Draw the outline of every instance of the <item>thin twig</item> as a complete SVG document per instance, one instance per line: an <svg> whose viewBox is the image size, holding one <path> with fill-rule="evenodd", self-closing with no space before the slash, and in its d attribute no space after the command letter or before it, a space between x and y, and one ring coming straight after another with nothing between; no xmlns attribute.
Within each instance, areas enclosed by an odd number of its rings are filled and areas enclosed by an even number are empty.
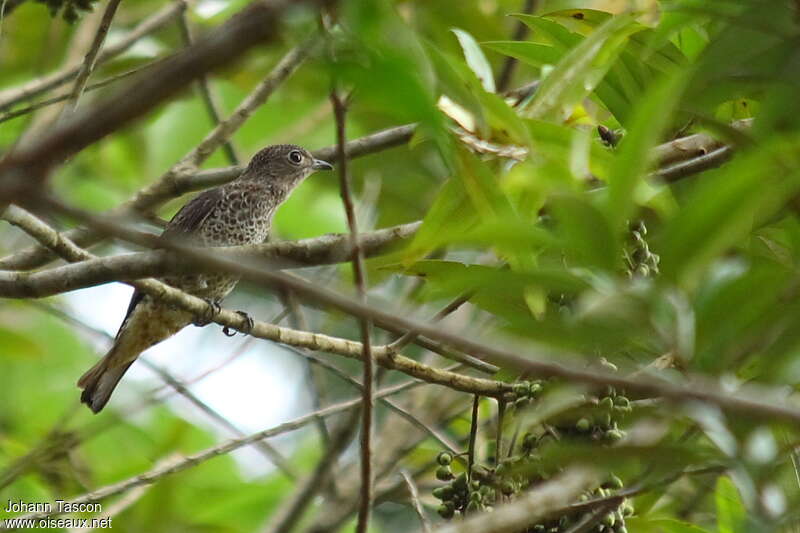
<svg viewBox="0 0 800 533"><path fill-rule="evenodd" d="M76 78L75 84L71 92L68 104L64 108L64 112L68 114L77 108L79 100L94 69L97 63L98 55L102 47L114 16L121 0L109 0L89 50L86 54Z"/></svg>
<svg viewBox="0 0 800 533"><path fill-rule="evenodd" d="M387 398L383 398L379 402L395 412L400 416L427 434L439 443L446 449L454 454L460 453L458 445L454 443L445 435L426 424L421 420L410 412ZM349 384L355 387L363 393L363 387L361 383L334 365L319 357L306 351L291 347L286 347L291 351L305 358L308 362L325 369Z"/></svg>
<svg viewBox="0 0 800 533"><path fill-rule="evenodd" d="M127 50L142 38L160 29L169 23L187 8L186 0L177 0L170 3L143 21L120 40L112 45L105 47L96 62L100 65ZM64 84L77 76L82 64L77 64L28 82L21 86L0 91L0 110L4 110L18 102L35 96Z"/></svg>
<svg viewBox="0 0 800 533"><path fill-rule="evenodd" d="M276 39L285 2L260 0L250 3L238 14L211 32L204 38L153 69L151 75L139 77L113 97L82 112L25 146L21 146L0 160L0 197L6 203L29 196L46 181L52 167L124 126L134 119L148 112L162 101L175 94L200 75L229 63L257 44Z"/></svg>
<svg viewBox="0 0 800 533"><path fill-rule="evenodd" d="M291 531L294 526L302 517L305 510L313 501L316 494L329 482L332 475L332 468L336 460L344 451L354 436L359 416L359 410L354 410L340 426L333 436L322 457L317 463L312 473L298 485L291 496L281 508L273 514L269 524L262 533L285 533Z"/></svg>
<svg viewBox="0 0 800 533"><path fill-rule="evenodd" d="M211 91L207 75L202 75L197 79L197 84L199 91L212 123L216 126L220 124L221 118L217 103ZM185 10L178 19L181 35L184 42L185 46L191 46L193 42L193 37ZM232 165L239 165L239 158L229 136L223 144L223 149L229 161Z"/></svg>
<svg viewBox="0 0 800 533"><path fill-rule="evenodd" d="M432 321L437 322L454 312L458 309L471 298L472 293L468 293L458 297L449 303L443 308L433 317ZM406 347L409 344L415 341L418 335L418 332L412 330L407 332L391 343L386 348L391 351L399 351Z"/></svg>
<svg viewBox="0 0 800 533"><path fill-rule="evenodd" d="M408 488L412 505L419 518L423 533L430 533L430 526L421 504L417 487L413 479L406 470L401 470L400 474L405 482Z"/></svg>
<svg viewBox="0 0 800 533"><path fill-rule="evenodd" d="M361 317L360 324L363 350L362 359L363 368L362 391L361 468L361 498L356 529L356 533L366 533L369 527L373 492L372 455L372 434L374 399L374 373L371 340L371 322L368 317ZM359 300L364 304L367 300L367 282L363 251L361 250L358 224L347 169L346 142L346 104L334 87L330 96L336 122L338 163L340 190L351 238L353 272Z"/></svg>
<svg viewBox="0 0 800 533"><path fill-rule="evenodd" d="M47 106L70 99L70 93L66 93L61 95L46 99L31 105L11 111L5 113L0 116L0 123L28 114ZM86 86L83 92L88 92L108 85L132 75L137 74L166 60L168 58L164 57L135 68L107 78Z"/></svg>
<svg viewBox="0 0 800 533"><path fill-rule="evenodd" d="M468 447L468 460L467 477L468 481L471 481L475 462L475 451L479 421L479 412L480 396L474 394L471 415L471 422Z"/></svg>
<svg viewBox="0 0 800 533"><path fill-rule="evenodd" d="M496 86L497 92L505 92L509 86L513 76L514 71L518 63L514 57L508 56L504 61ZM530 29L523 21L517 21L512 38L513 41L521 41L525 39L529 33ZM534 12L536 8L537 0L524 0L524 4L521 12L525 14L529 14Z"/></svg>
<svg viewBox="0 0 800 533"><path fill-rule="evenodd" d="M503 448L502 447L503 443L502 440L504 429L504 417L506 409L506 401L500 397L497 401L498 408L497 427L496 439L495 456L495 464L498 466L503 456L502 452Z"/></svg>
<svg viewBox="0 0 800 533"><path fill-rule="evenodd" d="M164 477L196 466L216 457L227 454L257 441L274 437L304 427L319 417L326 418L359 406L362 400L360 396L305 415L271 428L251 434L243 438L232 439L185 457L171 464L156 468L123 481L106 486L66 501L68 503L76 505L82 503L97 502L140 486L152 484ZM394 395L424 383L414 380L386 388L376 393L376 398ZM50 512L30 513L17 518L36 520L62 514L58 509L65 507L52 504ZM4 523L0 523L0 530L8 528Z"/></svg>

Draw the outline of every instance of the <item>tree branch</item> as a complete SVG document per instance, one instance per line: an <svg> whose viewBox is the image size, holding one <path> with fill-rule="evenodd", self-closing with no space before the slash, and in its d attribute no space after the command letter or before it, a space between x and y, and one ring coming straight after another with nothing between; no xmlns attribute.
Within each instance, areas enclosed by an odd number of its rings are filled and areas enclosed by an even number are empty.
<svg viewBox="0 0 800 533"><path fill-rule="evenodd" d="M371 318L375 323L388 322L408 331L415 330L432 340L439 341L459 350L501 366L541 377L559 377L567 381L597 386L610 385L645 397L660 396L674 403L698 401L715 405L726 411L754 418L800 422L800 408L786 402L784 393L757 386L742 386L735 394L723 392L718 385L700 376L689 376L689 384L683 385L641 376L631 378L614 374L602 369L562 365L548 361L544 354L532 352L531 347L504 347L497 343L486 344L438 326L431 326L405 317L402 313L362 303L326 288L313 285L299 278L240 262L233 262L202 249L189 247L179 243L165 242L164 246L221 271L239 274L245 279L267 286L289 290L324 305L330 305L353 316ZM50 202L50 207L80 218L82 222L107 232L146 246L153 244L139 239L137 233L107 219L91 215ZM418 372L434 380L446 382L454 389L494 397L502 394L498 382L492 382L490 394L475 389L484 387L464 387L463 376L432 376L426 366L410 360L404 361L402 365L406 373ZM173 299L175 303L196 314L208 313L208 305L202 300L180 298L167 293L160 295L154 290L154 296ZM219 323L230 321L230 326L238 329L244 326L244 318L233 313L220 313L215 320ZM401 370L397 366L398 358L391 358L383 352L383 357L376 356L378 363L387 368ZM327 347L331 346L329 338L321 342L314 339L296 338L315 345L306 347L328 351Z"/></svg>
<svg viewBox="0 0 800 533"><path fill-rule="evenodd" d="M97 63L101 64L124 52L143 37L160 29L168 24L187 8L187 0L177 0L168 4L145 20L115 44L105 47L97 59ZM28 82L21 86L0 91L0 110L4 110L18 102L32 97L57 87L76 77L82 65L77 64Z"/></svg>
<svg viewBox="0 0 800 533"><path fill-rule="evenodd" d="M269 429L254 433L242 438L233 439L180 459L171 464L162 466L120 482L112 484L71 499L66 502L75 505L84 503L97 502L109 497L126 492L134 488L151 484L169 475L180 472L258 441L296 430L320 418L326 418L358 406L362 399L359 397L324 408ZM376 394L376 399L400 393L423 383L417 381L411 381L383 389ZM36 520L62 514L54 503L51 512L30 513L18 518ZM0 525L0 530L8 529L3 521Z"/></svg>
<svg viewBox="0 0 800 533"><path fill-rule="evenodd" d="M34 195L45 180L52 166L62 161L142 115L204 73L226 64L255 45L275 38L284 2L279 0L261 0L252 3L204 38L153 69L148 76L142 76L111 98L77 115L29 145L13 151L0 161L0 197L8 202Z"/></svg>
<svg viewBox="0 0 800 533"><path fill-rule="evenodd" d="M85 57L78 73L76 81L69 98L69 104L64 108L69 114L76 109L80 98L83 93L89 78L93 71L97 63L98 55L102 47L114 16L121 0L109 0L97 30L91 46Z"/></svg>
<svg viewBox="0 0 800 533"><path fill-rule="evenodd" d="M377 364L429 381L443 384L455 389L496 397L510 390L510 385L502 382L476 378L428 366L403 356L393 354L385 347L377 347L372 351ZM361 343L325 335L284 328L268 322L255 321L250 335L292 346L336 354L359 360L363 359L363 347ZM21 209L12 206L9 210L19 225L36 238L56 250L65 258L77 261L94 256L58 234L40 220ZM148 279L130 283L135 287L149 295L186 310L196 316L206 316L213 311L208 302L155 280ZM239 330L244 330L248 320L238 313L222 308L213 318L213 322Z"/></svg>
<svg viewBox="0 0 800 533"><path fill-rule="evenodd" d="M72 260L80 262L56 267L37 272L0 271L0 297L13 298L43 297L115 281L128 281L149 277L160 277L166 274L193 271L203 267L181 256L160 251L148 251L105 257L96 257ZM347 234L331 234L325 236L297 241L287 241L243 246L214 248L214 252L234 260L251 261L262 260L272 268L288 268L314 266L339 263L349 260L352 255L352 248ZM413 237L421 222L415 222L362 234L361 246L366 257L374 257ZM11 205L1 217L16 225L24 224L24 210ZM72 242L68 237L69 232L59 234L53 231L47 238L54 244Z"/></svg>

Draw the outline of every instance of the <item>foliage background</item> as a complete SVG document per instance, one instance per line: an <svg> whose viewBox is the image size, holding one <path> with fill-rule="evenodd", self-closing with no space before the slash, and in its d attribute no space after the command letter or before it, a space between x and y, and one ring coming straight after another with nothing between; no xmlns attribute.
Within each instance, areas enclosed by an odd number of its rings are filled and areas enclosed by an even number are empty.
<svg viewBox="0 0 800 533"><path fill-rule="evenodd" d="M471 302L445 322L449 327L490 339L512 339L522 351L581 368L605 358L627 376L646 367L668 382L684 383L701 374L733 395L744 382L757 382L769 388L768 400L791 401L799 375L797 286L800 231L795 209L798 180L798 5L788 1L536 1L536 17L522 17L532 32L513 43L518 20L508 15L525 9L518 0L360 2L340 1L331 37L333 56L318 51L230 138L240 155L248 156L267 144L290 141L313 149L335 143L335 125L327 95L333 77L356 90L346 120L350 139L404 123L419 123L411 143L352 161L362 230L421 220L424 224L410 244L369 262L371 302L405 309L422 320L467 290ZM76 314L76 299L59 295L42 301L2 300L0 316L0 499L43 501L77 494L139 474L175 455L198 451L231 436L183 405L156 403L131 413L161 382L148 377L122 385L130 390L98 418L76 410L75 379L103 348L104 339L56 313ZM796 531L798 503L797 428L778 421L725 413L724 405L668 405L643 398L625 427L658 427L660 437L648 446L615 447L592 463L631 482L656 483L636 499L629 531ZM298 482L264 466L261 456L225 456L159 481L117 508L114 525L118 531L258 531L288 502ZM141 120L82 151L52 175L53 192L64 201L94 211L107 211L150 183L201 141L213 124L198 93L188 89ZM0 86L10 88L79 60L105 4L71 26L30 0L4 17L0 39ZM274 223L274 238L294 239L347 231L336 180L319 175L306 181L281 208ZM210 80L225 117L290 48L318 29L313 12L298 8L288 15L280 45L256 48L243 60L213 74ZM657 143L704 131L735 147L735 158L718 168L692 172L671 184L647 178ZM378 412L377 449L397 460L379 479L396 483L400 467L416 473L426 513L436 525L433 461L442 446L424 434L404 435L404 449L387 454L402 425L382 406ZM402 396L404 406L463 446L470 427L471 396L429 387ZM334 508L347 510L334 527L350 530L356 499L357 438L331 470L339 489L313 501L296 530L319 531ZM241 409L270 412L278 401L287 416L353 396L355 389L317 370L295 398L255 395ZM176 24L141 38L129 51L98 67L91 80L99 80L144 65L183 46ZM405 490L394 490L376 507L372 531L409 531L419 527ZM42 134L57 117L56 105L0 123L0 151ZM323 453L319 434L309 428L280 446L299 475L310 473ZM543 79L530 101L515 106L498 96L493 79L510 56L519 60L511 87ZM310 330L357 340L357 323L343 314L303 305ZM189 22L200 33L223 22L247 3L206 0L188 7ZM266 320L283 309L278 296L245 284L228 304ZM123 1L109 35L109 44L165 4L162 0ZM216 348L201 364L173 367L185 381L220 362L235 348L214 330L202 338ZM516 164L452 133L455 120L495 146L523 147L530 155ZM299 270L302 276L347 292L353 287L349 265ZM489 458L495 402L483 400L480 457ZM554 459L563 469L595 457L598 446L584 443ZM4 223L0 250L9 254L30 242L24 234ZM638 261L628 222L646 223L647 262ZM599 124L625 133L617 148L605 147L594 130ZM256 340L242 358L276 354L275 348ZM113 94L115 85L84 94L81 107ZM713 473L658 481L689 468L713 467ZM181 197L158 211L166 219L186 200ZM360 371L356 362L330 360L356 377ZM672 368L656 371L649 364L667 354ZM203 168L230 164L218 150ZM504 368L495 378L513 381L519 373ZM732 121L753 118L752 127L733 129ZM408 352L429 363L433 357L416 347ZM119 252L118 245L103 244L95 253ZM403 381L391 371L381 378L386 384ZM620 14L608 22L601 11Z"/></svg>

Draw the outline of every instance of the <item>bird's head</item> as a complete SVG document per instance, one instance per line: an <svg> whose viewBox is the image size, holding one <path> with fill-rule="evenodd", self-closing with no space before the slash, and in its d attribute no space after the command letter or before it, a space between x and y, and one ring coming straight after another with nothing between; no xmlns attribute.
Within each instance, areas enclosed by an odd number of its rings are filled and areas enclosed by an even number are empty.
<svg viewBox="0 0 800 533"><path fill-rule="evenodd" d="M242 175L242 179L265 181L271 185L288 191L309 175L318 170L330 170L334 167L328 162L314 158L312 154L300 146L287 144L269 146L256 153L251 160Z"/></svg>

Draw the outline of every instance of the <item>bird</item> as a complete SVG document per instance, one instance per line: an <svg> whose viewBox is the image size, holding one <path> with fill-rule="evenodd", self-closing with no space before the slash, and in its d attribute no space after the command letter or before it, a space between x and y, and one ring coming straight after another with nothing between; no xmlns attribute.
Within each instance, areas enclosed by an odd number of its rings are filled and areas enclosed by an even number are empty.
<svg viewBox="0 0 800 533"><path fill-rule="evenodd" d="M227 184L205 191L184 205L167 224L160 238L185 242L197 246L228 246L261 243L268 239L272 219L276 210L298 184L315 171L334 169L330 163L316 158L304 148L290 144L271 145L256 153L238 177ZM125 316L110 349L100 361L80 377L77 384L82 391L81 400L96 414L104 408L122 377L143 351L177 333L190 324L201 326L209 323L208 318L196 317L187 311L162 302L136 289L131 299ZM160 279L167 284L204 299L218 310L220 301L231 292L239 280L238 276L225 273L174 274ZM251 319L243 313L250 324Z"/></svg>

